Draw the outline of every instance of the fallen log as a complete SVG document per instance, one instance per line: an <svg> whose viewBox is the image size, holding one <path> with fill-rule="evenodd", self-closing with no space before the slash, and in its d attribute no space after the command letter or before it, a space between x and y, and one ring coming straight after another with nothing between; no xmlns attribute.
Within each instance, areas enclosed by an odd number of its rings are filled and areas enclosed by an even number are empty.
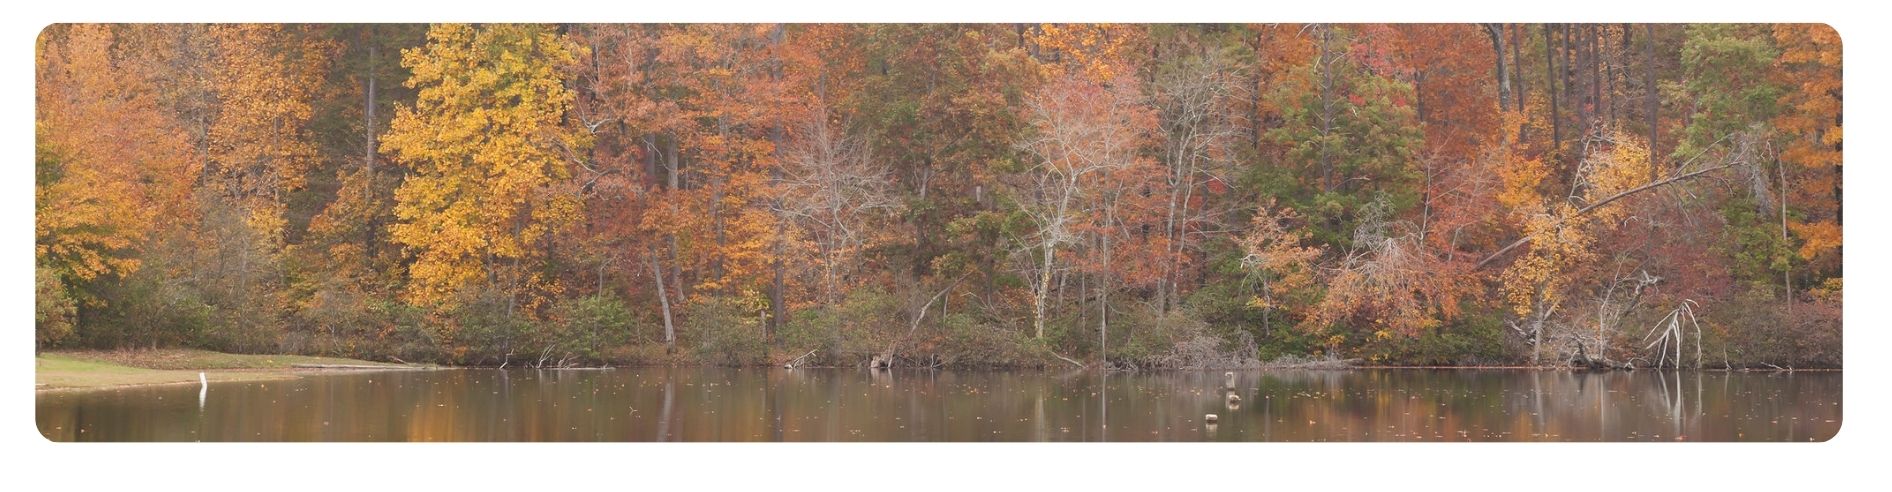
<svg viewBox="0 0 1892 492"><path fill-rule="evenodd" d="M289 365L291 368L300 369L334 369L357 370L378 370L401 369L422 369L422 367L404 366L369 365L347 364L324 364L298 363Z"/></svg>
<svg viewBox="0 0 1892 492"><path fill-rule="evenodd" d="M1059 359L1069 363L1079 368L1084 368L1088 367L1087 365L1075 360L1061 355L1054 352L1046 351L1051 355Z"/></svg>
<svg viewBox="0 0 1892 492"><path fill-rule="evenodd" d="M1732 166L1732 164L1724 164L1651 182L1613 195L1602 199L1578 209L1569 216L1557 219L1559 222L1583 215L1621 199L1649 190L1656 189L1669 184L1679 182ZM1513 250L1531 242L1533 237L1526 235L1506 245L1477 263L1473 268L1474 270L1483 268Z"/></svg>

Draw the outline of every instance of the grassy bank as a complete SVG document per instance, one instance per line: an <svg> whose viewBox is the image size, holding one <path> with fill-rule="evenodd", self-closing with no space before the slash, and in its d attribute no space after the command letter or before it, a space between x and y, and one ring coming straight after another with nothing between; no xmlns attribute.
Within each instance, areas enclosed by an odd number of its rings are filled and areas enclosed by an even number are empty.
<svg viewBox="0 0 1892 492"><path fill-rule="evenodd" d="M76 390L162 384L197 383L199 371L210 381L249 381L291 379L300 375L325 372L330 369L300 368L296 366L324 365L337 366L382 366L393 369L418 367L342 358L305 356L232 354L202 350L179 349L79 351L41 352L36 359L36 390Z"/></svg>

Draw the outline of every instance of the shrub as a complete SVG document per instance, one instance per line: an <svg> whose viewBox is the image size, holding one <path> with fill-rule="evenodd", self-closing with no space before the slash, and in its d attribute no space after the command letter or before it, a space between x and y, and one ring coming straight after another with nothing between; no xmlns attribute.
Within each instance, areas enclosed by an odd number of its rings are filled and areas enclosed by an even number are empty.
<svg viewBox="0 0 1892 492"><path fill-rule="evenodd" d="M68 291L66 285L59 276L50 269L39 266L36 270L36 289L35 332L36 346L42 348L56 346L71 339L74 335L77 313L77 304Z"/></svg>
<svg viewBox="0 0 1892 492"><path fill-rule="evenodd" d="M1292 316L1288 309L1260 309L1251 304L1256 287L1235 281L1213 282L1190 294L1183 307L1192 317L1208 324L1220 338L1235 339L1238 333L1245 333L1255 341L1257 352L1256 357L1262 360L1272 360L1283 357L1309 355L1322 348L1326 337L1303 329L1297 324L1302 320ZM1218 260L1218 270L1230 275L1239 275L1243 273L1233 260ZM1298 293L1295 299L1277 301L1292 303L1311 303L1314 293Z"/></svg>
<svg viewBox="0 0 1892 492"><path fill-rule="evenodd" d="M444 346L425 325L427 315L420 309L400 301L389 299L378 299L368 303L370 319L376 332L378 344L387 356L393 356L407 362L445 361Z"/></svg>
<svg viewBox="0 0 1892 492"><path fill-rule="evenodd" d="M295 327L284 336L283 350L287 352L377 360L397 360L409 362L444 361L442 348L424 327L424 316L421 310L396 300L384 298L346 285L326 285L307 295L295 317Z"/></svg>
<svg viewBox="0 0 1892 492"><path fill-rule="evenodd" d="M1167 314L1152 311L1140 312L1137 318L1145 320L1135 333L1137 343L1125 344L1125 348L1137 348L1145 353L1141 359L1124 358L1125 362L1147 367L1186 368L1194 369L1211 368L1259 367L1258 348L1255 340L1249 332L1236 325L1213 325L1204 321L1194 306L1186 305Z"/></svg>
<svg viewBox="0 0 1892 492"><path fill-rule="evenodd" d="M537 330L536 323L521 312L508 294L497 288L480 288L462 297L462 301L454 311L449 325L439 327L449 349L450 359L458 363L498 363L503 365L515 363L530 363L543 356L543 346L531 337Z"/></svg>
<svg viewBox="0 0 1892 492"><path fill-rule="evenodd" d="M633 329L634 317L621 300L613 296L600 294L588 297L563 301L557 308L550 336L554 351L591 362L602 362L611 349L632 341L638 331ZM642 330L646 334L639 341L648 341L648 330Z"/></svg>
<svg viewBox="0 0 1892 492"><path fill-rule="evenodd" d="M1841 328L1842 309L1837 295L1828 296L1817 294L1811 298L1796 300L1790 316L1784 302L1771 293L1749 291L1739 295L1737 302L1725 303L1703 322L1707 338L1703 365L1714 366L1717 358L1725 359L1726 364L1736 367L1839 367L1842 361Z"/></svg>
<svg viewBox="0 0 1892 492"><path fill-rule="evenodd" d="M844 364L856 360L865 360L868 355L880 352L906 333L908 326L904 317L900 312L900 303L896 297L882 290L866 288L852 290L839 304L804 309L795 314L783 327L779 336L783 345L800 354L815 349L818 359L827 364Z"/></svg>
<svg viewBox="0 0 1892 492"><path fill-rule="evenodd" d="M95 310L81 310L77 333L82 345L103 348L146 346L180 346L190 342L200 342L212 321L213 308L203 301L200 293L177 282L165 280L154 268L146 267L120 280L96 283L99 298L112 300Z"/></svg>
<svg viewBox="0 0 1892 492"><path fill-rule="evenodd" d="M755 300L730 297L711 297L684 307L683 332L693 338L698 357L707 362L728 365L753 365L763 362L767 355L767 346L761 324L765 307Z"/></svg>
<svg viewBox="0 0 1892 492"><path fill-rule="evenodd" d="M1501 312L1468 313L1437 328L1427 329L1416 336L1394 336L1390 338L1376 338L1368 342L1362 350L1374 363L1397 365L1480 365L1513 362L1517 359L1507 352Z"/></svg>
<svg viewBox="0 0 1892 492"><path fill-rule="evenodd" d="M1010 365L1041 366L1052 360L1048 355L1046 345L1031 338L1030 334L982 319L971 313L956 312L940 319L941 335L932 352L939 356L943 364L958 366L1006 366Z"/></svg>
<svg viewBox="0 0 1892 492"><path fill-rule="evenodd" d="M278 310L266 308L247 308L231 307L213 311L212 320L193 345L213 350L235 353L266 353L279 351L285 330Z"/></svg>

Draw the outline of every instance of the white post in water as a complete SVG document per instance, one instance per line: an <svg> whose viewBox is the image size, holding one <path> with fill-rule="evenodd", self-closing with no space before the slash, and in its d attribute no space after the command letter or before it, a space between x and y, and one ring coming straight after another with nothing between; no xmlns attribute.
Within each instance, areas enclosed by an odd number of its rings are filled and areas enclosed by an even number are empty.
<svg viewBox="0 0 1892 492"><path fill-rule="evenodd" d="M207 378L204 372L200 372L200 388L199 401L200 411L204 408L207 394Z"/></svg>

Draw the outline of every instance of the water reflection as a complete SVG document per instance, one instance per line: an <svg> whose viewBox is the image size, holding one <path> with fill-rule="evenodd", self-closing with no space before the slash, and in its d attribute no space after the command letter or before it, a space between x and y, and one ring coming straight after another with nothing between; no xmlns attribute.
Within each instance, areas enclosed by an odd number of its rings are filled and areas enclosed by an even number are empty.
<svg viewBox="0 0 1892 492"><path fill-rule="evenodd" d="M1593 373L1526 371L1419 370L1240 372L1231 386L1222 372L1076 373L654 368L599 371L467 370L332 375L282 381L38 395L37 421L44 436L57 441L1673 441L1824 441L1839 429L1841 389L1839 373L1766 374L1673 372ZM198 405L191 406L189 389L200 389Z"/></svg>

